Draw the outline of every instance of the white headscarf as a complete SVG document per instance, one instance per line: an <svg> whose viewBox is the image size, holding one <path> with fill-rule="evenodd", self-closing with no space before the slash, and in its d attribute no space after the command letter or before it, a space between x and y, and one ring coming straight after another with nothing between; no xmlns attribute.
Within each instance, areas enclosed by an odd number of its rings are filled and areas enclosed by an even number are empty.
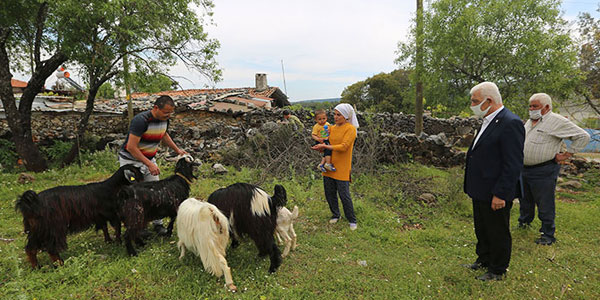
<svg viewBox="0 0 600 300"><path fill-rule="evenodd" d="M334 109L340 112L344 117L347 121L355 127L358 128L359 126L358 120L354 109L350 104L346 103L342 103L338 105L334 108Z"/></svg>

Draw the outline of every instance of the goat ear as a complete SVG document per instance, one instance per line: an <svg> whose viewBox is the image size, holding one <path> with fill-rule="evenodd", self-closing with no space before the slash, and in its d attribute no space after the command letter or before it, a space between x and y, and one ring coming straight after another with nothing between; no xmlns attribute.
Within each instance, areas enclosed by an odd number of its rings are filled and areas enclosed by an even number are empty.
<svg viewBox="0 0 600 300"><path fill-rule="evenodd" d="M133 183L137 182L137 180L136 176L134 172L130 170L124 170L124 175L126 179L128 182Z"/></svg>

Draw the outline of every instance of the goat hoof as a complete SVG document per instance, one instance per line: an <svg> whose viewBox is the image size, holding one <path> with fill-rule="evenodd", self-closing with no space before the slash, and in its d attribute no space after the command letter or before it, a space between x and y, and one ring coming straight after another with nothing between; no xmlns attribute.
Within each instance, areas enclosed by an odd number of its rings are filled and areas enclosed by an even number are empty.
<svg viewBox="0 0 600 300"><path fill-rule="evenodd" d="M227 285L228 290L232 292L236 292L237 291L237 287L233 284L228 284L230 285Z"/></svg>

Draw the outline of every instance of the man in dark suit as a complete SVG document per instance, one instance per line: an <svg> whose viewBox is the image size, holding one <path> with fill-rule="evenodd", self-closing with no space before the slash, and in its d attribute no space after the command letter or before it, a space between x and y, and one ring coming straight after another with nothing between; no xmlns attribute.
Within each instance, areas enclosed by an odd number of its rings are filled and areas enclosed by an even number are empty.
<svg viewBox="0 0 600 300"><path fill-rule="evenodd" d="M510 260L512 243L509 225L510 210L512 206L512 202L518 193L518 184L523 162L523 151L525 135L524 125L520 118L503 106L502 99L497 86L490 82L482 82L471 89L471 108L476 116L483 118L483 123L467 153L464 183L464 192L472 198L475 233L477 238L476 252L478 257L475 263L466 266L474 270L487 268L487 272L476 278L484 281L491 280L501 280L504 276Z"/></svg>

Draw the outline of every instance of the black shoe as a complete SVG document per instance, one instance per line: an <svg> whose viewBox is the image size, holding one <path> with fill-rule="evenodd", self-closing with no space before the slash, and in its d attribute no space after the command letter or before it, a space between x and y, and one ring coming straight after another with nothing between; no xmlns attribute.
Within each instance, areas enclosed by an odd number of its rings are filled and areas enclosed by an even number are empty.
<svg viewBox="0 0 600 300"><path fill-rule="evenodd" d="M535 243L539 245L550 245L554 243L555 241L555 239L550 238L546 236L541 236L541 237L535 240Z"/></svg>
<svg viewBox="0 0 600 300"><path fill-rule="evenodd" d="M154 228L153 228L156 233L161 236L165 236L168 235L168 231L164 226L160 225L154 225Z"/></svg>
<svg viewBox="0 0 600 300"><path fill-rule="evenodd" d="M476 262L472 264L463 264L462 266L466 268L468 268L472 270L478 270L483 268L487 268L487 266L479 262Z"/></svg>
<svg viewBox="0 0 600 300"><path fill-rule="evenodd" d="M528 229L530 227L530 223L525 223L519 222L518 225L518 229Z"/></svg>
<svg viewBox="0 0 600 300"><path fill-rule="evenodd" d="M505 274L496 274L489 272L487 272L482 275L476 277L476 279L484 281L488 281L492 280L499 281L504 279Z"/></svg>

